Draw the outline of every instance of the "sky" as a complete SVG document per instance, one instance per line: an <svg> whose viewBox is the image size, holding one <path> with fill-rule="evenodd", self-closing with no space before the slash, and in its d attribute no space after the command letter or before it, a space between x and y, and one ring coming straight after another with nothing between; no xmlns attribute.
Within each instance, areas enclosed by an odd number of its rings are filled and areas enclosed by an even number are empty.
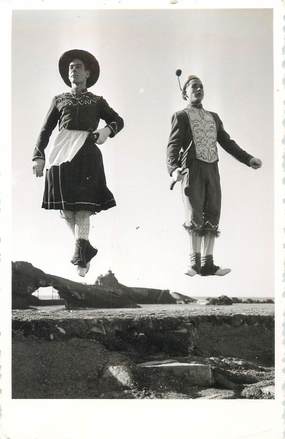
<svg viewBox="0 0 285 439"><path fill-rule="evenodd" d="M94 54L100 62L101 74L97 84L89 90L103 97L125 120L125 129L101 146L108 186L115 195L117 207L92 217L90 240L100 250L83 282L93 283L97 277L111 269L124 285L167 289L195 296L208 296L226 294L232 296L272 296L274 291L273 168L273 85L272 10L241 10L100 10L14 11L12 25L12 106L13 260L25 260L47 272L80 281L70 260L74 245L72 235L57 212L41 209L44 179L36 179L32 173L32 152L46 113L53 96L68 90L58 73L57 62L62 53L73 48L85 49ZM232 268L232 273L225 277L191 278L184 275L189 252L189 239L183 228L183 207L178 185L173 191L169 190L169 178L166 168L166 150L172 113L185 107L178 88L175 70L182 68L182 83L190 73L202 78L205 90L204 108L218 113L226 129L241 147L263 161L263 166L258 172L241 164L219 147L222 195L221 235L216 242L215 260L220 266Z"/></svg>

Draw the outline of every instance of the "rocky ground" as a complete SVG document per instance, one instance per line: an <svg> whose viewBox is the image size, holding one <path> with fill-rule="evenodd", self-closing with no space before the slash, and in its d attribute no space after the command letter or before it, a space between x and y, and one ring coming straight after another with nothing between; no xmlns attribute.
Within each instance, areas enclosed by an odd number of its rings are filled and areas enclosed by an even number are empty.
<svg viewBox="0 0 285 439"><path fill-rule="evenodd" d="M237 398L248 398L267 399L274 398L274 304L236 304L229 306L200 306L196 304L183 305L150 305L135 309L96 309L68 311L62 307L40 308L13 311L13 369L12 378L14 398L176 398L228 399Z"/></svg>
<svg viewBox="0 0 285 439"><path fill-rule="evenodd" d="M103 276L99 276L94 284L86 284L79 282L75 282L65 278L46 273L40 269L25 261L12 262L12 309L26 309L32 306L40 306L40 300L33 294L40 288L48 287L52 286L64 302L67 309L90 308L102 309L111 308L139 308L141 304L170 304L195 302L195 300L185 295L167 290L162 290L150 288L135 288L124 285L120 283L112 271Z"/></svg>

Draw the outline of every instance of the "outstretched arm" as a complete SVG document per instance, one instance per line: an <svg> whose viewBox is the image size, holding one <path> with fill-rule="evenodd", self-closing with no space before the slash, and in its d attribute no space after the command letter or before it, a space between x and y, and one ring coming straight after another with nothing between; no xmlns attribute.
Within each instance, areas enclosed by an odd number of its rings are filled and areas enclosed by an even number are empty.
<svg viewBox="0 0 285 439"><path fill-rule="evenodd" d="M217 126L217 139L222 148L242 163L255 169L258 169L262 164L261 160L254 157L241 148L236 143L225 130L222 122L218 115L214 113L215 118Z"/></svg>

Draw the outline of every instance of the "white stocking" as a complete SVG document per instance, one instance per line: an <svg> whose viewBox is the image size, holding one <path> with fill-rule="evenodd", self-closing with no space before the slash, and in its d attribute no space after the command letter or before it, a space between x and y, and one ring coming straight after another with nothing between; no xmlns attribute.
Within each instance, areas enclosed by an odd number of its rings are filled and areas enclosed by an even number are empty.
<svg viewBox="0 0 285 439"><path fill-rule="evenodd" d="M88 240L89 238L90 222L90 218L91 212L87 211L78 211L76 212L75 213L75 238L78 239L83 239Z"/></svg>
<svg viewBox="0 0 285 439"><path fill-rule="evenodd" d="M191 234L189 231L190 245L190 254L199 253L201 253L201 248L202 238L197 232L191 231Z"/></svg>
<svg viewBox="0 0 285 439"><path fill-rule="evenodd" d="M211 255L213 255L213 251L215 242L215 235L210 233L206 233L204 237L203 256L204 257Z"/></svg>

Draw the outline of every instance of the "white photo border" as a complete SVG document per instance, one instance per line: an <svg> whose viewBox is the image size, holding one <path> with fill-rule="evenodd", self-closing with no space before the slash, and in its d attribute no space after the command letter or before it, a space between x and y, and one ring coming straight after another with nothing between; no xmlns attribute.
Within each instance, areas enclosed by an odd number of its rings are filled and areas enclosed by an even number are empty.
<svg viewBox="0 0 285 439"><path fill-rule="evenodd" d="M281 65L285 63L284 25L284 2L266 1L175 1L98 1L94 2L81 0L79 8L77 2L55 1L28 1L2 2L0 6L0 36L4 69L1 71L2 83L2 102L1 121L2 133L0 186L1 262L1 387L2 391L1 400L0 439L45 439L49 437L57 439L84 439L96 437L111 439L115 437L130 438L134 436L138 439L183 437L229 439L282 439L284 428L284 376L282 372L282 363L284 359L284 330L282 335L282 330L284 323L284 250L285 246L284 233L284 214L285 150L284 123L284 87L285 75ZM269 8L274 10L274 45L275 171L275 290L276 330L275 342L276 352L276 400L226 400L221 401L175 400L160 401L108 400L11 400L11 257L10 247L12 230L11 191L13 180L11 173L11 72L11 27L12 11L20 9L114 9L214 9Z"/></svg>

